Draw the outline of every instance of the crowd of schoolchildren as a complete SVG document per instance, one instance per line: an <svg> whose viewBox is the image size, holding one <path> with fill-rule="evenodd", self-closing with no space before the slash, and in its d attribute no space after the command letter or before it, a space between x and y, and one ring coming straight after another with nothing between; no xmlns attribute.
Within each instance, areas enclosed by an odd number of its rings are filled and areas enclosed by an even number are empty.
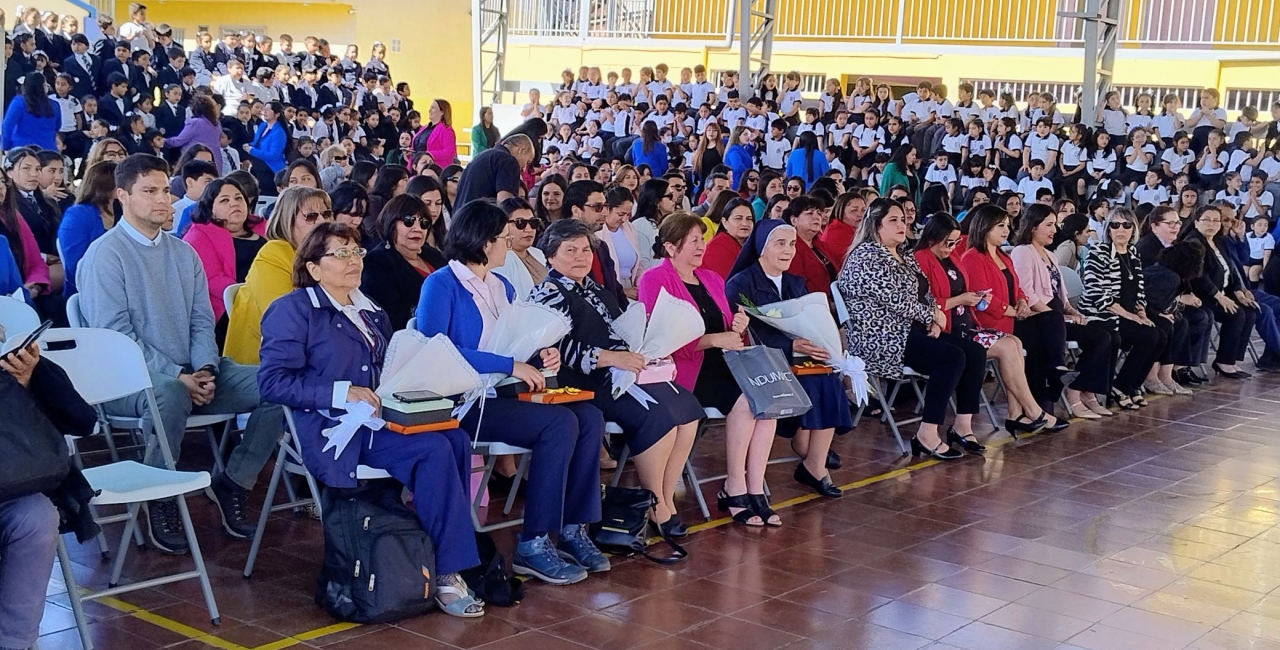
<svg viewBox="0 0 1280 650"><path fill-rule="evenodd" d="M200 34L189 56L135 4L125 25L100 17L104 40L89 44L72 19L23 11L12 44L0 214L0 289L29 301L45 317L66 325L66 300L75 295L82 324L127 332L145 350L170 447L177 459L188 414L231 412L253 414L212 487L227 534L247 539L257 532L246 497L277 448L284 406L293 410L308 470L328 487L352 487L357 464L385 470L411 490L418 519L436 543L438 605L451 616L480 617L486 606L460 574L480 562L469 514L470 445L476 440L532 449L514 571L554 584L576 583L611 566L592 536L601 515L600 469L614 465L623 446L653 501L645 514L668 540L690 534L675 506L676 488L704 417L724 417L727 469L716 505L743 526L781 526L763 485L774 436L785 436L798 456L794 480L826 498L841 496L828 471L841 465L831 439L852 429L854 407L839 373L808 373L798 379L814 406L802 417L757 420L725 357L750 341L823 365L831 351L747 316L748 308L817 294L848 311L842 343L877 379L902 380L909 365L927 385L911 450L947 461L986 451L972 428L989 359L996 362L1005 391L1009 432L1061 431L1072 418L1101 419L1146 406L1149 395L1185 395L1204 381L1214 322L1221 323L1212 369L1220 378L1243 379L1255 329L1266 345L1255 367L1280 371L1280 271L1269 226L1280 170L1279 104L1265 123L1251 109L1229 125L1212 88L1187 116L1171 97L1156 116L1146 95L1130 113L1109 95L1094 130L1062 114L1051 96L1032 94L1021 109L1009 95L961 84L954 104L946 88L924 82L904 97L861 77L848 97L830 80L816 106L806 106L798 73L767 77L749 94L730 71L713 85L702 66L682 70L677 84L664 65L602 76L597 67L565 72L549 102L532 90L519 127L500 135L486 107L471 131L471 159L459 166L450 104L437 98L424 117L414 110L406 83L393 85L379 45L363 65L354 45L339 59L316 37L295 53L290 37ZM381 403L375 391L392 333L411 326L421 334L447 337L475 371L510 375L541 389L548 373L595 394L590 400L555 405L494 398L440 435L389 436L362 426L345 454L322 454L324 429L354 402ZM649 310L671 297L696 309L706 328L658 370L619 335L618 321L633 300ZM567 316L572 332L527 360L482 351L502 315L520 301L538 302ZM0 647L27 647L34 639L53 555L51 535L31 535L0 551L2 562L21 557L32 575L27 588L1 598L28 608L0 626ZM170 500L148 504L147 538L166 553L189 551L176 504ZM48 520L49 504L36 495L0 505L0 525ZM635 394L613 395L617 371L669 373ZM35 347L0 365L19 384L42 362ZM138 399L105 404L109 414L140 416ZM504 460L494 486L517 471ZM623 433L606 443L606 421Z"/></svg>

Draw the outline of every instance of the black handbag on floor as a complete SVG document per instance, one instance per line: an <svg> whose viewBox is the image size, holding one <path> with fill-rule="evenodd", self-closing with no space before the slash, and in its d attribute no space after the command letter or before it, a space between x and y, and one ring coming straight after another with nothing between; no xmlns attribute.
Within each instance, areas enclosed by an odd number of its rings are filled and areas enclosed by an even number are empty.
<svg viewBox="0 0 1280 650"><path fill-rule="evenodd" d="M682 547L671 539L659 528L664 541L672 550L672 554L665 558L652 555L648 552L649 511L657 504L656 496L649 490L641 488L603 486L602 517L599 522L591 524L589 528L590 538L601 551L625 556L642 555L652 561L661 564L675 564L687 558L688 554Z"/></svg>
<svg viewBox="0 0 1280 650"><path fill-rule="evenodd" d="M510 607L519 603L525 596L523 581L508 575L508 562L497 550L491 536L487 533L476 533L475 536L480 565L460 572L469 587L485 604L506 607Z"/></svg>

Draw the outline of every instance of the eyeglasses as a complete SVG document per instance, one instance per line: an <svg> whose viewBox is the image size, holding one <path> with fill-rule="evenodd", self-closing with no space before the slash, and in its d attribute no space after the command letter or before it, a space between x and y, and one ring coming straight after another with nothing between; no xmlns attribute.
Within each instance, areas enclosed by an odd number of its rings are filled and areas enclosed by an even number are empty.
<svg viewBox="0 0 1280 650"><path fill-rule="evenodd" d="M327 221L332 220L333 216L333 212L330 210L325 210L320 212L312 212L304 213L300 215L306 222L310 224L315 222L320 219Z"/></svg>
<svg viewBox="0 0 1280 650"><path fill-rule="evenodd" d="M534 217L536 218L521 218L513 219L511 223L516 229L521 230L528 228L537 229L542 226L542 219Z"/></svg>
<svg viewBox="0 0 1280 650"><path fill-rule="evenodd" d="M590 210L594 212L601 212L605 208L606 204L602 202L596 203L587 203L583 204L583 207Z"/></svg>
<svg viewBox="0 0 1280 650"><path fill-rule="evenodd" d="M681 194L672 192L674 193L669 193L664 195L664 197L673 201L677 201L680 198Z"/></svg>
<svg viewBox="0 0 1280 650"><path fill-rule="evenodd" d="M945 240L941 242L944 247L949 248L953 248L959 244L959 240L958 239L954 240Z"/></svg>
<svg viewBox="0 0 1280 650"><path fill-rule="evenodd" d="M321 257L332 257L340 261L346 261L355 258L363 258L368 251L364 248L357 248L345 249L346 248L324 253Z"/></svg>
<svg viewBox="0 0 1280 650"><path fill-rule="evenodd" d="M794 191L799 192L803 191L803 188L797 185L789 185L786 187L787 191Z"/></svg>
<svg viewBox="0 0 1280 650"><path fill-rule="evenodd" d="M1133 228L1134 224L1130 222L1124 221L1114 221L1108 225L1111 230L1130 230Z"/></svg>
<svg viewBox="0 0 1280 650"><path fill-rule="evenodd" d="M422 230L428 230L432 227L432 222L430 218L425 216L407 215L397 218L406 228L411 228L416 222Z"/></svg>
<svg viewBox="0 0 1280 650"><path fill-rule="evenodd" d="M446 178L447 183L448 182L459 182L460 180L460 175L456 175Z"/></svg>
<svg viewBox="0 0 1280 650"><path fill-rule="evenodd" d="M1172 225L1176 227L1180 227L1183 222L1179 218L1174 220L1168 220L1162 221L1157 225Z"/></svg>
<svg viewBox="0 0 1280 650"><path fill-rule="evenodd" d="M1222 219L1205 218L1198 220L1205 223L1222 223Z"/></svg>

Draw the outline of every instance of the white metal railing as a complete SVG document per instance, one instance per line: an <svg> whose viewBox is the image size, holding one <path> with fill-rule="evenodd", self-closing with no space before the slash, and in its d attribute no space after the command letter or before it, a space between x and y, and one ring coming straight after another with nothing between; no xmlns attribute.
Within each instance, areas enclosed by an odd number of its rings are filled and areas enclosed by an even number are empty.
<svg viewBox="0 0 1280 650"><path fill-rule="evenodd" d="M1271 106L1280 101L1280 90L1270 89L1233 89L1228 89L1224 105L1227 110L1240 110L1248 106L1253 106L1259 110L1259 118L1264 120L1269 119L1268 112Z"/></svg>

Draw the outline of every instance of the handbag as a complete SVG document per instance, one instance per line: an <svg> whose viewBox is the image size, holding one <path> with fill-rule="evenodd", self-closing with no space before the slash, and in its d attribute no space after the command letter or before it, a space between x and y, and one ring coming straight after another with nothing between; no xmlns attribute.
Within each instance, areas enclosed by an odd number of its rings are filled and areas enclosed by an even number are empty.
<svg viewBox="0 0 1280 650"><path fill-rule="evenodd" d="M757 345L737 351L725 350L723 354L726 363L747 400L750 409L755 419L778 419L801 416L813 407L806 391L797 379L788 360L780 349Z"/></svg>
<svg viewBox="0 0 1280 650"><path fill-rule="evenodd" d="M21 385L8 373L0 372L0 410L5 414L0 420L0 502L57 489L69 472L69 452L65 439L37 402L32 393Z"/></svg>
<svg viewBox="0 0 1280 650"><path fill-rule="evenodd" d="M658 527L663 540L673 551L669 557L657 557L648 552L647 534L649 526L649 512L657 503L656 497L649 489L611 486L602 486L603 491L601 520L589 526L589 536L598 548L607 552L625 556L642 555L653 562L666 565L677 564L688 557L687 551Z"/></svg>

